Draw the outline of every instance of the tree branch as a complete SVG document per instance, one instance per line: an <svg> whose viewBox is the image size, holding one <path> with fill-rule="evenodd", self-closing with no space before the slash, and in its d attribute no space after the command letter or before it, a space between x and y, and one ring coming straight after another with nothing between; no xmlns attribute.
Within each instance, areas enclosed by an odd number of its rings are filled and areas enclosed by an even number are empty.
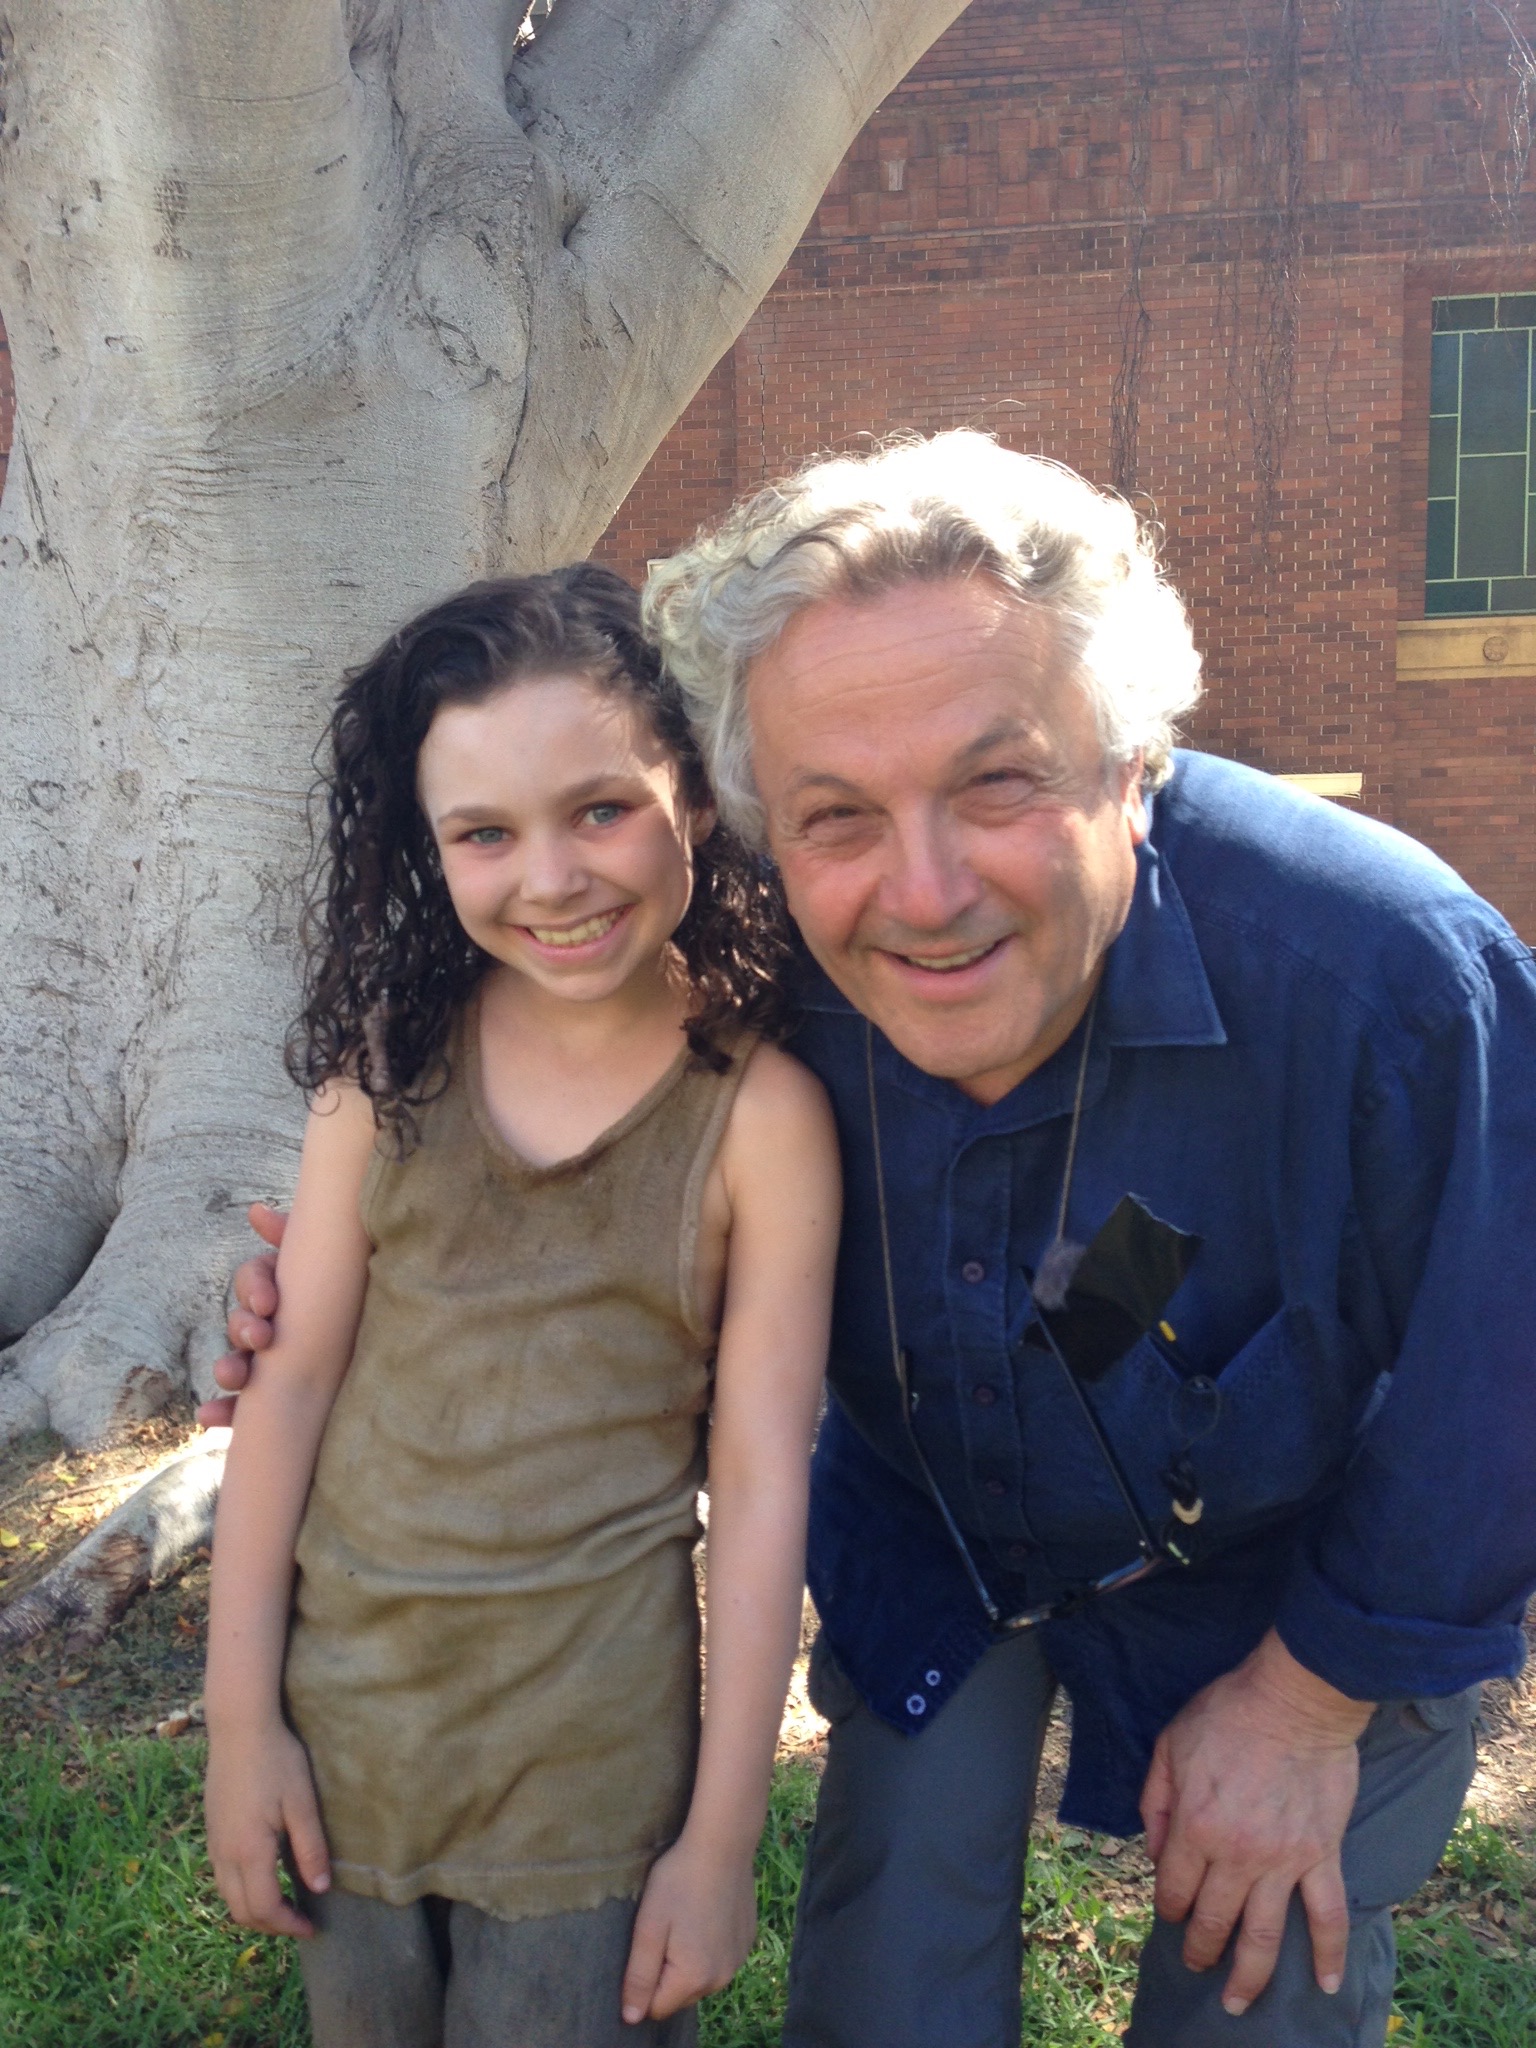
<svg viewBox="0 0 1536 2048"><path fill-rule="evenodd" d="M562 275L536 296L527 423L545 442L533 474L563 445L571 492L561 507L508 498L514 532L545 515L564 520L560 536L546 535L543 552L589 547L669 426L737 335L794 248L843 153L875 107L963 8L963 0L684 0L633 12L616 0L562 0L509 79L509 102L563 183L570 212Z"/></svg>

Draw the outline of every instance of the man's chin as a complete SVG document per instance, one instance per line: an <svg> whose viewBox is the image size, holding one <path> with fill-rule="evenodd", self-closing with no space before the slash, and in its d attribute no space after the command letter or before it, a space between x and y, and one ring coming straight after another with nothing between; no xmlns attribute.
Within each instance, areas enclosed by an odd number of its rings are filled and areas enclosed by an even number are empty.
<svg viewBox="0 0 1536 2048"><path fill-rule="evenodd" d="M910 1006L891 1007L884 1016L872 1003L867 1012L895 1049L914 1066L935 1078L949 1081L979 1100L996 1100L1039 1062L1031 1057L1035 1039L1010 1019L1011 1029L987 1028L983 1019L972 1019L953 1009L938 1015L914 1015Z"/></svg>

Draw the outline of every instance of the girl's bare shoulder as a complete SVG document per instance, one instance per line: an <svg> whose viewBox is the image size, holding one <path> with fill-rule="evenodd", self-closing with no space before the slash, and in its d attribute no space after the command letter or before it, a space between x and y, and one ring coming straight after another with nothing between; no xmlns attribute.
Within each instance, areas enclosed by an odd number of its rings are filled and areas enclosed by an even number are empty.
<svg viewBox="0 0 1536 2048"><path fill-rule="evenodd" d="M304 1144L304 1161L326 1173L356 1174L360 1178L377 1141L377 1127L371 1100L351 1079L332 1077L317 1090L311 1100Z"/></svg>
<svg viewBox="0 0 1536 2048"><path fill-rule="evenodd" d="M836 1163L836 1132L829 1097L819 1080L794 1056L775 1044L759 1043L751 1053L736 1095L722 1150L728 1173L733 1162L759 1167L766 1160L798 1153L821 1162Z"/></svg>

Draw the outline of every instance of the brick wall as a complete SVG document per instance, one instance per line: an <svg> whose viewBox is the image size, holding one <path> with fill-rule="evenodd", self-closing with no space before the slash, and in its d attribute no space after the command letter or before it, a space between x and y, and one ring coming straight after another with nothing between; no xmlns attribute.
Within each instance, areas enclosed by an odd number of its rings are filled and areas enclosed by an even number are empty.
<svg viewBox="0 0 1536 2048"><path fill-rule="evenodd" d="M1209 689L1190 733L1196 743L1275 771L1360 771L1365 809L1421 836L1536 936L1536 675L1398 684L1397 621L1421 618L1430 299L1451 290L1536 288L1536 212L1526 200L1502 220L1488 194L1506 190L1507 47L1488 10L1462 20L1460 51L1443 46L1444 9L1403 0L1380 12L1382 47L1352 56L1342 24L1366 11L1313 7L1300 49L1283 47L1278 1L976 1L875 116L847 156L786 272L632 493L599 551L632 574L747 490L812 454L894 428L983 423L1012 445L1062 458L1104 485L1114 482L1114 405L1137 239L1146 329L1133 482L1162 525L1170 571L1192 607ZM1264 259L1288 162L1298 179L1294 401L1268 521L1254 447L1255 337L1271 314ZM1295 124L1287 124L1284 78L1293 64Z"/></svg>

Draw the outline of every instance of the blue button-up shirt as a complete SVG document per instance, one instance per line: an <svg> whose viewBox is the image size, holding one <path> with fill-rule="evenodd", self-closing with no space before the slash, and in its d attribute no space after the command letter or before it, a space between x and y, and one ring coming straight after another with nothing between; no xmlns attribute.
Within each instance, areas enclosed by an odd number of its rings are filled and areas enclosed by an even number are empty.
<svg viewBox="0 0 1536 2048"><path fill-rule="evenodd" d="M1520 1667L1520 1612L1536 1573L1536 979L1530 952L1496 913L1415 842L1232 764L1185 753L1156 804L1127 923L1109 951L1092 1028L1066 1236L1086 1243L1126 1193L1203 1243L1161 1323L1087 1389L1150 1524L1169 1523L1172 1461L1187 1456L1205 1506L1181 1537L1197 1561L1112 1594L1045 1628L1046 1651L1073 1700L1073 1750L1062 1815L1107 1832L1131 1832L1155 1735L1195 1691L1240 1661L1272 1624L1303 1664L1360 1700L1442 1696ZM1136 1559L1137 1535L1058 1361L1033 1342L1030 1279L1054 1233L1086 1028L993 1106L921 1071L872 1034L900 1334L910 1360L914 1426L936 1481L1000 1607L1020 1609ZM808 1577L831 1649L872 1710L918 1736L995 1638L911 1453L891 1359L873 1172L864 1020L817 974L792 1046L830 1089L842 1140L847 1193L826 1416L815 1459Z"/></svg>

